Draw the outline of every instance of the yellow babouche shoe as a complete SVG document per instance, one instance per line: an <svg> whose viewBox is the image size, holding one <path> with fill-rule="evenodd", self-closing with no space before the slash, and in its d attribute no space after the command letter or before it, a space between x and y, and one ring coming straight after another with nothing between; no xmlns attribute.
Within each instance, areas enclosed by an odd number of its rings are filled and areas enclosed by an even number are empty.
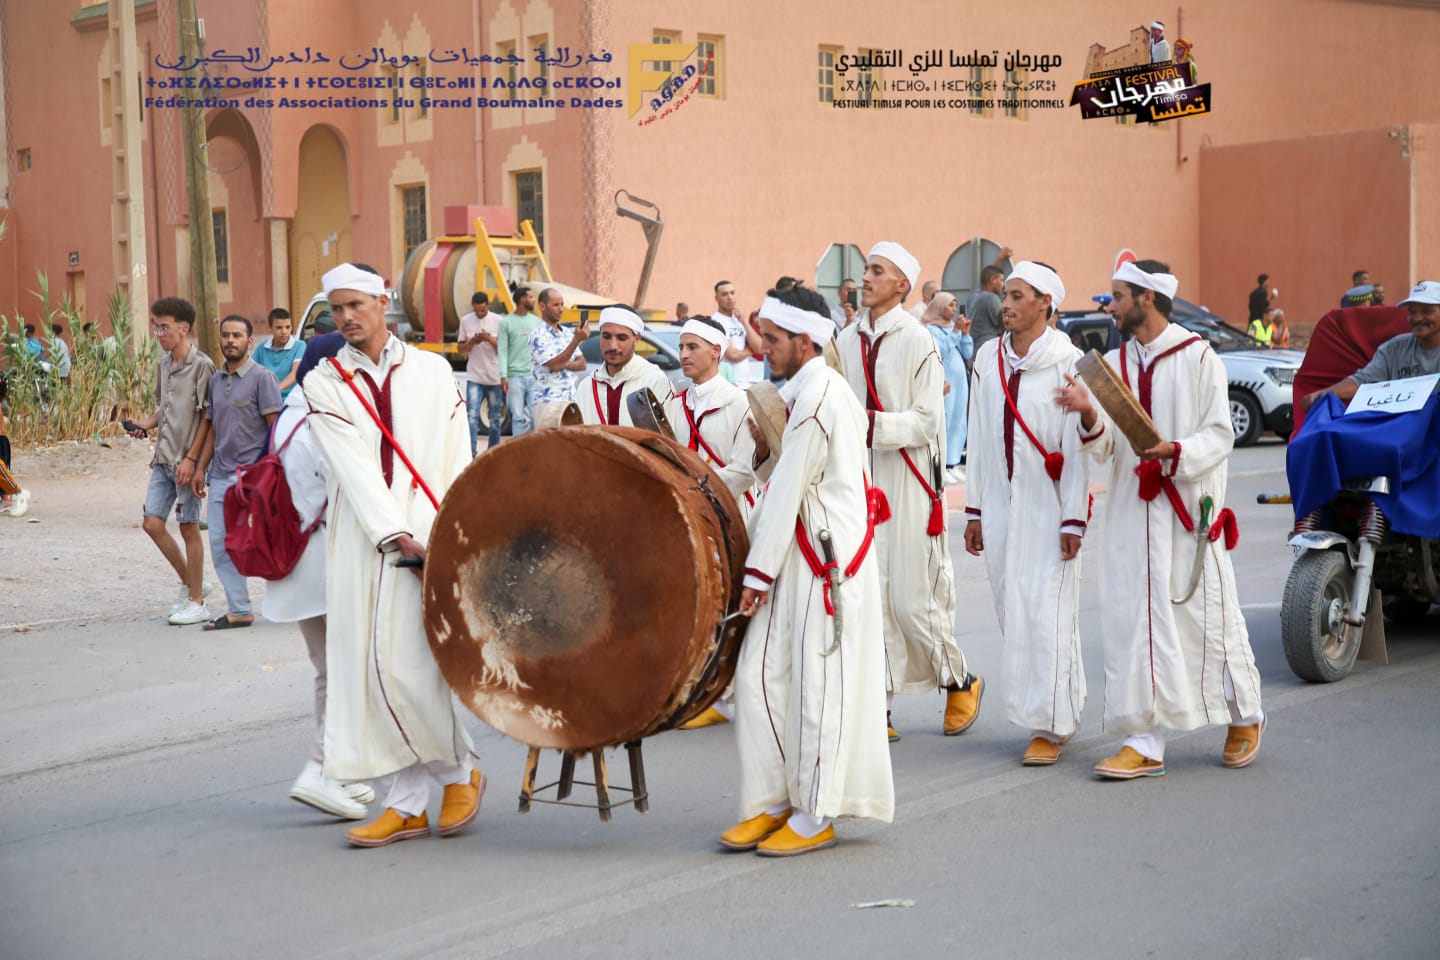
<svg viewBox="0 0 1440 960"><path fill-rule="evenodd" d="M353 845L363 847L376 847L402 840L423 836L427 836L430 832L427 813L423 812L415 817L405 817L392 808L387 808L375 821L352 829L346 833L346 840Z"/></svg>
<svg viewBox="0 0 1440 960"><path fill-rule="evenodd" d="M985 683L982 678L970 675L966 688L947 693L943 727L943 735L950 736L961 734L970 728L977 720Z"/></svg>
<svg viewBox="0 0 1440 960"><path fill-rule="evenodd" d="M1147 758L1130 746L1123 746L1119 753L1097 763L1093 770L1096 775L1104 779L1125 780L1147 777L1162 776L1165 772L1164 762Z"/></svg>
<svg viewBox="0 0 1440 960"><path fill-rule="evenodd" d="M680 725L681 730L693 730L721 724L730 723L729 719L717 708L712 706L693 719Z"/></svg>
<svg viewBox="0 0 1440 960"><path fill-rule="evenodd" d="M472 770L469 780L464 784L447 785L444 790L438 830L439 836L448 836L458 833L471 823L478 814L486 785L486 779L477 767Z"/></svg>
<svg viewBox="0 0 1440 960"><path fill-rule="evenodd" d="M1051 765L1057 762L1061 754L1061 744L1044 737L1033 737L1023 755L1022 764L1028 766L1038 766Z"/></svg>
<svg viewBox="0 0 1440 960"><path fill-rule="evenodd" d="M801 855L836 845L838 842L833 825L827 825L825 829L813 837L803 838L787 825L772 834L759 844L755 851L761 856L782 857Z"/></svg>
<svg viewBox="0 0 1440 960"><path fill-rule="evenodd" d="M778 816L773 816L763 813L736 825L723 833L719 843L731 850L744 851L755 849L760 842L784 826L793 811L787 810Z"/></svg>

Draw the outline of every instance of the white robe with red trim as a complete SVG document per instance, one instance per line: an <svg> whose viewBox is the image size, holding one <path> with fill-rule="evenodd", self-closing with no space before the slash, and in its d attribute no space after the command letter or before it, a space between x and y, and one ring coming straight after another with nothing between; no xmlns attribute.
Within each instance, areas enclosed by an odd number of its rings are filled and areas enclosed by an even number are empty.
<svg viewBox="0 0 1440 960"><path fill-rule="evenodd" d="M667 416L678 442L689 447L714 470L740 505L743 520L755 500L757 476L753 463L755 444L747 424L750 412L746 393L717 374L700 386L694 385L674 395L667 407ZM698 425L698 438L691 424Z"/></svg>
<svg viewBox="0 0 1440 960"><path fill-rule="evenodd" d="M327 526L327 693L324 754L326 776L342 781L374 779L421 762L459 763L474 748L429 647L421 607L421 581L412 570L392 567L399 553L381 551L380 544L402 532L426 543L436 512L425 493L412 484L411 475L398 455L389 457L391 481L385 481L381 431L327 359L306 378L304 389L312 435L330 468L327 480L330 510ZM338 358L343 368L365 370L390 400L390 430L439 500L471 459L466 410L445 359L408 346L391 336L377 366L355 348L342 348ZM375 394L357 373L354 383L382 416Z"/></svg>
<svg viewBox="0 0 1440 960"><path fill-rule="evenodd" d="M618 425L634 426L629 413L627 403L629 395L642 388L649 388L664 409L672 398L672 389L669 379L661 369L637 353L614 376L610 375L603 363L593 374L582 380L576 389L576 400L585 424L608 424L612 422L607 412L609 394L612 389L618 389L620 393Z"/></svg>
<svg viewBox="0 0 1440 960"><path fill-rule="evenodd" d="M868 412L870 423L863 440L873 483L885 491L894 519L877 530L875 547L879 563L887 657L887 690L899 693L923 692L965 681L966 661L954 637L955 599L952 561L946 532L934 537L927 532L934 507L934 500L901 455L907 453L923 481L939 498L940 517L944 519L943 478L937 478L935 464L945 463L944 370L932 336L899 305L880 318L870 318L867 310L837 336L837 346L852 393ZM862 334L869 334L871 344L882 337L875 362L874 384L883 412L873 412L862 359Z"/></svg>
<svg viewBox="0 0 1440 960"><path fill-rule="evenodd" d="M1138 456L1102 410L1084 449L1110 467L1104 508L1097 519L1102 629L1105 645L1105 729L1117 733L1138 733L1157 727L1185 730L1253 717L1261 710L1260 682L1236 590L1232 564L1224 542L1207 542L1201 582L1188 603L1171 604L1187 587L1197 549L1195 535L1187 533L1164 491L1147 503L1139 497ZM1229 411L1227 376L1222 362L1202 340L1163 357L1159 355L1194 338L1185 328L1172 324L1148 346L1139 349L1133 339L1124 346L1130 389L1144 402L1137 351L1152 359L1149 413L1162 437L1181 445L1177 460L1160 462L1192 519L1197 518L1202 495L1213 497L1212 519L1225 505L1228 458L1235 442ZM1239 716L1232 716L1226 704L1223 675L1227 666L1233 680ZM1118 376L1122 371L1120 350L1105 357Z"/></svg>
<svg viewBox="0 0 1440 960"><path fill-rule="evenodd" d="M967 460L967 520L980 520L983 549L1004 640L1004 687L1008 719L1025 729L1065 737L1076 732L1087 695L1078 625L1080 558L1060 560L1061 531L1083 535L1089 518L1089 459L1080 453L1079 415L1062 410L1054 401L1080 354L1065 336L1048 327L1028 350L1017 379L1010 363L1000 367L1010 335L985 343L976 355L970 393L971 436ZM1059 453L1064 460L1058 483L1046 471L1045 457L1022 429L1022 420L1047 453ZM1005 391L1014 378L1013 400L1021 420L1011 414Z"/></svg>
<svg viewBox="0 0 1440 960"><path fill-rule="evenodd" d="M827 614L825 582L816 576L798 545L796 522L798 516L817 557L823 558L817 532L829 529L840 569L850 566L865 542L869 526L863 456L865 418L841 376L818 357L804 365L781 391L791 411L766 494L752 515L746 585L768 590L767 601L752 619L743 642L735 679L735 729L740 766L740 818L747 819L785 801L816 818L856 817L891 821L895 795L885 725L884 652L880 623L878 566L872 544L852 576L837 589L841 628L839 649L828 657L821 654L833 644L836 619Z"/></svg>

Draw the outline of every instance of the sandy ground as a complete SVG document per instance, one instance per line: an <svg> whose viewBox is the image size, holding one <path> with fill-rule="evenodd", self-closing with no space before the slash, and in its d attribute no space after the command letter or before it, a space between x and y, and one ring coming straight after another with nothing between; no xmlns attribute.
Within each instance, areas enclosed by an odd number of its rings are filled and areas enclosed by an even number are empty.
<svg viewBox="0 0 1440 960"><path fill-rule="evenodd" d="M19 483L31 493L31 506L25 518L0 517L0 581L5 587L0 604L0 629L93 617L148 616L166 612L179 584L172 571L141 528L141 516L153 443L125 438L73 443L15 455L12 469ZM207 549L206 578L214 580ZM263 582L255 581L254 594L258 598ZM171 521L172 534L178 538L178 527Z"/></svg>

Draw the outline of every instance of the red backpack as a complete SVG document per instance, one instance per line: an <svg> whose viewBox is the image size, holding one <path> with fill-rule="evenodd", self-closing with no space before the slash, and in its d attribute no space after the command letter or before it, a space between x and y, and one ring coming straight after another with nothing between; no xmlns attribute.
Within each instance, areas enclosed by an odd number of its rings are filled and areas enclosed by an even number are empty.
<svg viewBox="0 0 1440 960"><path fill-rule="evenodd" d="M305 549L310 536L323 520L324 510L309 527L302 529L299 515L294 505L280 454L306 421L302 420L279 447L252 464L238 466L236 483L225 494L223 508L226 527L225 548L233 564L242 575L272 580L282 580L294 569Z"/></svg>

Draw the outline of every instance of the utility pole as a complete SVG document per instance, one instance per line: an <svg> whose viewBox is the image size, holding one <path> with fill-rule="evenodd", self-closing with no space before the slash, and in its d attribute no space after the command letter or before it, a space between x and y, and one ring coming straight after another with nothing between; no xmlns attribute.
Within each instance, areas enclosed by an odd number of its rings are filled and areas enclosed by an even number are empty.
<svg viewBox="0 0 1440 960"><path fill-rule="evenodd" d="M202 107L190 106L184 108L181 126L187 185L192 284L192 295L196 313L196 338L200 348L219 363L217 285L213 222L208 181L207 138ZM180 55L183 62L195 63L201 54L202 39L194 0L176 0Z"/></svg>
<svg viewBox="0 0 1440 960"><path fill-rule="evenodd" d="M139 350L149 338L148 315L149 286L145 214L146 204L141 147L140 73L136 38L134 0L112 0L108 9L109 26L111 117L113 169L112 234L112 258L117 286L124 292L130 315L133 346Z"/></svg>

